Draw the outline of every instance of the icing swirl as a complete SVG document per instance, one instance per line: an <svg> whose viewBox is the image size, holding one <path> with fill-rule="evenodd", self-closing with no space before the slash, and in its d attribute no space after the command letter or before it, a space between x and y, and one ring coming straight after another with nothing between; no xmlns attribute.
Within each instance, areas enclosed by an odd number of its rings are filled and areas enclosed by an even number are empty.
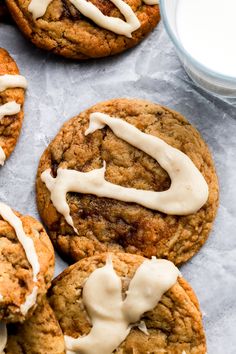
<svg viewBox="0 0 236 354"><path fill-rule="evenodd" d="M133 32L137 30L140 26L140 23L136 15L132 9L125 1L121 0L110 0L119 10L124 17L125 21L119 18L107 16L102 13L94 4L86 0L69 0L75 7L79 11L99 26L103 28L111 31L117 34L127 36L125 37L131 38ZM35 20L43 16L45 13L48 7L53 0L31 0L28 9L32 14ZM148 5L156 5L160 2L157 0L142 0Z"/></svg>
<svg viewBox="0 0 236 354"><path fill-rule="evenodd" d="M12 75L6 74L4 75L0 75L0 92L2 92L10 88L21 88L26 89L27 87L27 83L26 78L20 75Z"/></svg>
<svg viewBox="0 0 236 354"><path fill-rule="evenodd" d="M65 336L67 354L77 353L90 354L111 354L125 340L133 326L131 324L137 323L145 312L150 311L155 308L163 295L167 291L175 284L180 273L173 263L166 260L158 260L154 257L150 260L145 260L139 267L130 283L125 299L122 298L122 284L121 279L116 273L113 268L111 257L108 257L105 267L96 269L89 277L86 282L83 289L83 301L92 324L92 328L89 334L75 339L69 336Z"/></svg>
<svg viewBox="0 0 236 354"><path fill-rule="evenodd" d="M73 170L58 168L56 178L51 177L51 169L42 172L41 179L46 185L51 194L51 199L57 211L63 215L68 223L75 229L66 198L67 192L75 192L89 194L93 194L99 197L105 197L123 201L136 203L148 208L162 212L171 215L186 215L197 212L207 201L209 192L207 183L202 175L188 156L179 150L169 145L159 138L142 132L134 126L119 118L113 118L108 115L98 112L90 114L90 124L84 135L88 135L108 125L115 135L154 158L168 173L171 179L171 186L167 191L159 192L128 188L113 184L105 180L106 164L100 169L96 169L89 172L81 172Z"/></svg>

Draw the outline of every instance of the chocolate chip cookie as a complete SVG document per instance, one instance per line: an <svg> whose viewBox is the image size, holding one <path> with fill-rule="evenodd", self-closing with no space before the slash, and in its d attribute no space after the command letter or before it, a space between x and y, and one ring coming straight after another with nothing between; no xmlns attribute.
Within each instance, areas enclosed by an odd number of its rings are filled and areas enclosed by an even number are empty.
<svg viewBox="0 0 236 354"><path fill-rule="evenodd" d="M89 16L87 11L81 11L69 0L54 0L43 10L38 18L34 18L33 13L30 11L33 1L27 0L6 0L10 12L16 23L23 33L28 38L37 46L41 48L66 57L81 60L91 58L96 58L110 56L124 51L138 44L158 23L160 19L159 5L148 5L144 0L120 0L122 7L126 7L125 11L121 12L117 6L111 1L105 0L90 0L90 7L93 6L92 12L99 13L99 20L95 22ZM123 20L121 27L129 27L124 18L125 12L134 19L131 21L135 23L134 30L130 36L123 35L103 27L100 21L107 23L111 21ZM40 0L36 6L40 5ZM117 22L114 26L117 27Z"/></svg>
<svg viewBox="0 0 236 354"><path fill-rule="evenodd" d="M12 88L8 88L4 90L0 90L0 110L3 105L9 104L13 102L20 106L19 112L15 114L0 116L0 164L2 165L4 162L10 155L14 149L18 139L21 129L24 115L23 108L25 92L23 88L14 87ZM7 75L19 75L19 70L14 60L5 49L0 48L0 76Z"/></svg>
<svg viewBox="0 0 236 354"><path fill-rule="evenodd" d="M133 352L139 354L156 353L181 354L185 352L187 354L206 354L206 341L202 323L202 319L197 298L188 283L182 277L178 277L177 282L163 295L158 303L153 310L144 313L141 319L145 324L145 333L136 327L133 327L127 337L122 343L114 352L118 354L127 354ZM49 292L49 301L55 313L57 319L63 331L64 335L76 338L87 335L91 329L91 324L82 300L82 296L84 285L90 274L98 268L104 267L107 257L107 253L82 260L69 267L53 281L52 287ZM122 289L124 298L130 282L133 277L137 269L144 261L143 257L123 253L121 254L112 255L113 266L117 275L122 279Z"/></svg>
<svg viewBox="0 0 236 354"><path fill-rule="evenodd" d="M4 352L7 354L20 354L24 353L31 354L65 354L64 338L62 332L53 312L47 301L44 299L42 303L38 308L32 317L22 324L11 324L7 326L8 336L7 345Z"/></svg>
<svg viewBox="0 0 236 354"><path fill-rule="evenodd" d="M17 212L15 212L8 207L0 203L0 301L0 320L6 323L13 322L22 322L31 316L37 306L41 302L49 287L53 276L54 268L54 251L51 242L42 225L36 220L29 216L24 216ZM12 226L6 219L6 215L2 214L3 207L11 214L12 222ZM34 270L32 264L38 266L36 277L34 275Z"/></svg>
<svg viewBox="0 0 236 354"><path fill-rule="evenodd" d="M155 256L168 259L177 264L184 263L196 253L205 242L211 230L218 206L218 183L213 161L207 146L197 131L182 115L165 107L143 100L116 99L98 104L65 123L58 134L45 151L40 160L37 177L37 202L39 211L43 221L47 227L51 238L55 246L64 257L71 262L102 252L125 252L142 255L149 258ZM161 192L169 189L171 181L169 176L159 163L147 154L115 136L111 129L106 127L86 136L85 132L89 124L89 117L92 112L102 112L122 119L136 127L143 132L160 138L171 146L181 151L187 155L203 175L208 185L209 193L207 202L196 212L189 215L169 215L146 208L138 204L124 202L113 199L99 197L90 194L72 193L67 193L67 201L72 219L77 232L67 223L64 217L55 207L51 200L51 194L41 178L44 171L50 168L53 177L57 177L58 168L86 172L101 168L106 161L106 170L105 179L109 182L126 187Z"/></svg>

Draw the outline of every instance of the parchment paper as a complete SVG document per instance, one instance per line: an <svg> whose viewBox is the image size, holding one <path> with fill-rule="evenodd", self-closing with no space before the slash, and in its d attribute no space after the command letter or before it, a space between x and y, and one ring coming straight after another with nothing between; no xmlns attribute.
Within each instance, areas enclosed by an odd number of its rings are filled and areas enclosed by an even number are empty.
<svg viewBox="0 0 236 354"><path fill-rule="evenodd" d="M183 275L193 287L199 299L204 316L204 322L208 343L208 354L236 354L236 219L235 215L236 193L235 177L236 173L236 113L235 102L229 102L212 96L195 87L184 71L161 24L141 45L126 53L112 58L80 63L68 61L37 49L25 40L14 26L0 23L0 46L5 48L12 54L29 83L25 107L25 119L21 136L15 151L0 172L0 199L21 212L38 217L35 199L34 187L36 170L41 154L64 122L86 108L98 102L115 97L134 97L148 99L168 106L181 112L198 128L213 152L221 187L221 203L214 229L207 243L196 256L181 269ZM56 271L56 275L67 265L58 257Z"/></svg>

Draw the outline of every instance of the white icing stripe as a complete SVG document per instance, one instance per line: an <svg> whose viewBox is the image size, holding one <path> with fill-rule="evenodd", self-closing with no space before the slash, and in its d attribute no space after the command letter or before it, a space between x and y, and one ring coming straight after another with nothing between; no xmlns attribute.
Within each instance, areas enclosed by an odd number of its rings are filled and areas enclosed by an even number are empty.
<svg viewBox="0 0 236 354"><path fill-rule="evenodd" d="M43 171L41 178L51 193L51 199L57 211L61 213L69 224L74 227L66 197L67 192L75 192L87 194L93 194L99 197L103 197L110 198L127 202L134 202L148 208L172 215L186 215L197 212L206 202L208 198L208 186L204 178L188 156L174 148L155 136L143 133L132 125L119 118L114 118L102 113L94 113L90 115L90 124L85 134L89 134L108 125L116 136L120 138L151 156L167 171L171 179L171 186L167 191L159 192L140 190L132 188L128 188L113 184L105 180L105 167L85 173L74 170L58 169L56 178L51 177L50 170Z"/></svg>
<svg viewBox="0 0 236 354"><path fill-rule="evenodd" d="M1 119L6 116L14 115L19 113L21 109L21 105L16 103L17 102L13 101L0 106L0 119ZM0 165L3 166L6 159L6 156L4 151L2 147L0 145Z"/></svg>
<svg viewBox="0 0 236 354"><path fill-rule="evenodd" d="M164 293L170 289L176 282L179 275L178 269L170 261L153 259L151 260L145 260L139 267L130 283L125 301L122 298L122 285L121 278L117 276L113 268L112 261L108 259L107 263L104 267L97 269L90 275L85 284L83 291L83 301L93 326L90 332L87 336L80 337L76 339L65 335L65 340L67 353L100 354L111 354L127 337L132 327L130 324L137 322L145 312L150 311L157 305Z"/></svg>
<svg viewBox="0 0 236 354"><path fill-rule="evenodd" d="M23 247L26 254L26 256L32 268L33 276L33 281L37 283L37 276L40 270L40 266L38 261L38 257L35 249L33 240L28 236L25 234L21 220L15 214L10 207L5 204L0 202L0 214L4 220L8 222L14 229L16 234L19 241Z"/></svg>
<svg viewBox="0 0 236 354"><path fill-rule="evenodd" d="M126 19L126 22L118 18L106 16L94 5L92 3L85 0L70 0L73 5L85 16L89 18L99 26L106 29L118 34L126 36L130 38L132 37L132 33L140 27L140 23L137 17L129 5L122 0L110 0L120 11Z"/></svg>
<svg viewBox="0 0 236 354"><path fill-rule="evenodd" d="M47 8L52 1L53 0L31 0L31 1L28 8L29 12L33 13L32 14L34 19L36 19L42 17L45 13L47 9Z"/></svg>
<svg viewBox="0 0 236 354"><path fill-rule="evenodd" d="M37 254L35 249L33 240L25 234L21 220L15 214L10 207L5 204L0 202L0 214L4 220L8 222L14 229L17 237L23 248L26 254L27 259L32 267L33 276L33 280L36 284L37 280L37 276L40 270L40 267ZM31 294L26 297L25 303L21 305L21 309L23 314L25 315L29 309L33 306L36 300L37 292L38 288L35 286Z"/></svg>
<svg viewBox="0 0 236 354"><path fill-rule="evenodd" d="M159 0L143 0L144 3L148 5L155 5L159 4Z"/></svg>
<svg viewBox="0 0 236 354"><path fill-rule="evenodd" d="M4 76L0 76L0 92L5 90L6 88L13 87L20 87L18 86L21 82L21 85L25 85L24 80L25 80L22 76L18 75L2 75ZM14 115L19 113L21 109L21 105L16 103L15 101L12 101L0 106L0 119L1 119L6 116ZM0 165L3 166L6 159L6 156L4 151L2 147L0 145Z"/></svg>
<svg viewBox="0 0 236 354"><path fill-rule="evenodd" d="M25 301L20 307L21 313L24 315L26 315L28 311L36 302L38 290L38 287L36 286L34 286L32 293L27 296Z"/></svg>
<svg viewBox="0 0 236 354"><path fill-rule="evenodd" d="M33 274L33 278L34 282L37 282L37 276L40 270L40 266L38 260L37 254L35 249L33 240L28 236L25 234L21 220L15 214L10 207L5 204L0 202L0 214L4 220L8 222L14 229L16 234L19 241L23 247L26 254L26 256L32 268Z"/></svg>
<svg viewBox="0 0 236 354"><path fill-rule="evenodd" d="M127 37L132 37L132 33L140 27L140 23L137 17L131 7L127 3L122 0L110 0L120 11L125 18L126 22L121 19L104 15L94 4L86 0L69 0L82 14L90 19L99 26L103 28L111 31L117 34L126 36ZM52 0L32 0L29 5L28 9L32 14L34 19L42 17L45 13L47 9ZM145 4L152 5L158 4L158 0L144 0Z"/></svg>
<svg viewBox="0 0 236 354"><path fill-rule="evenodd" d="M7 342L7 329L5 324L0 322L0 354L4 354L4 350L6 346Z"/></svg>
<svg viewBox="0 0 236 354"><path fill-rule="evenodd" d="M5 162L6 158L5 152L4 151L2 147L0 145L0 165L3 166Z"/></svg>
<svg viewBox="0 0 236 354"><path fill-rule="evenodd" d="M9 88L22 88L26 89L27 87L27 83L26 78L20 75L11 75L5 74L7 75L0 75L0 92L4 91Z"/></svg>
<svg viewBox="0 0 236 354"><path fill-rule="evenodd" d="M0 119L1 119L6 116L14 115L19 113L21 109L21 105L16 103L17 102L13 101L0 106ZM2 147L0 145L0 165L3 166L6 159L6 156L4 151Z"/></svg>
<svg viewBox="0 0 236 354"><path fill-rule="evenodd" d="M0 119L1 119L5 116L14 115L19 113L21 109L21 105L16 103L15 101L12 101L0 106Z"/></svg>

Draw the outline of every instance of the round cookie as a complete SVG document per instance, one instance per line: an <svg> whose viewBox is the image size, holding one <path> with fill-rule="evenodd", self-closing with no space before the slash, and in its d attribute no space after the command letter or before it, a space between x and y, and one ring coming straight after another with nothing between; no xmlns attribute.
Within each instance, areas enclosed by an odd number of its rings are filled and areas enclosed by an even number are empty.
<svg viewBox="0 0 236 354"><path fill-rule="evenodd" d="M13 322L22 322L31 316L38 304L40 304L51 283L54 271L54 251L50 240L43 227L40 222L29 216L24 216L17 212L13 212L21 222L26 236L30 238L33 242L34 248L36 252L39 265L40 266L36 281L33 280L33 271L25 252L25 251L16 234L16 230L6 221L2 218L0 212L0 266L1 270L0 279L0 320L6 323ZM24 304L31 300L32 295L32 302L27 309ZM34 292L34 286L37 286L37 293ZM33 254L31 248L30 250L31 257Z"/></svg>
<svg viewBox="0 0 236 354"><path fill-rule="evenodd" d="M4 352L6 354L20 354L24 353L31 354L65 354L65 350L64 339L62 332L53 312L47 301L44 298L43 302L37 309L32 317L22 324L11 324L7 326L8 338L7 345Z"/></svg>
<svg viewBox="0 0 236 354"><path fill-rule="evenodd" d="M10 88L0 92L0 106L13 101L22 106L20 112L14 115L7 115L1 118L0 119L0 146L3 150L6 158L8 158L14 149L18 139L21 129L24 115L23 110L24 99L25 93L24 89L20 88ZM19 75L19 70L16 63L6 50L0 47L0 75Z"/></svg>
<svg viewBox="0 0 236 354"><path fill-rule="evenodd" d="M153 310L145 313L141 319L145 322L149 335L144 334L136 327L134 327L124 341L114 353L121 354L127 354L133 352L137 354L154 353L182 354L184 351L188 354L206 354L206 343L198 301L193 291L186 281L180 276L175 284L166 292ZM60 275L55 279L49 292L49 302L53 309L64 334L76 338L89 334L91 327L82 299L82 292L84 284L91 273L96 269L104 266L107 258L107 254L103 254L82 260L69 267ZM139 256L121 253L112 256L113 266L118 276L122 277L123 292L124 296L128 288L129 283L138 267L143 263L144 258Z"/></svg>
<svg viewBox="0 0 236 354"><path fill-rule="evenodd" d="M142 100L117 99L101 103L84 112L65 123L58 134L45 151L40 161L37 178L37 203L40 214L49 231L50 236L54 244L61 254L72 262L100 252L118 252L122 251L141 255L149 258L155 256L168 259L177 264L184 263L196 253L205 242L209 234L216 214L218 203L218 182L210 152L196 129L181 115L165 107ZM209 187L209 197L207 203L195 214L184 216L167 215L150 209L145 208L138 204L121 202L117 200L76 193L67 193L67 200L72 218L78 234L66 222L63 216L58 213L50 199L51 194L41 179L41 173L50 168L55 178L59 167L86 172L102 167L104 159L106 163L106 180L120 186L156 191L163 191L168 189L170 185L170 180L167 174L153 158L116 137L108 127L87 136L83 135L89 124L89 117L91 112L102 112L114 117L118 117L137 127L140 131L159 137L172 146L182 151L189 156L205 178Z"/></svg>
<svg viewBox="0 0 236 354"><path fill-rule="evenodd" d="M70 0L53 0L43 17L34 20L32 15L29 11L30 0L7 0L6 2L12 16L23 33L27 37L38 47L48 50L65 57L81 60L91 58L96 58L110 56L124 51L136 45L156 26L160 19L159 5L147 5L141 0L123 0L130 6L137 17L141 25L139 29L132 33L132 38L116 34L97 25L90 19L86 17L73 6ZM103 0L89 0L94 5L105 15L109 17L124 18L118 9L111 1Z"/></svg>

